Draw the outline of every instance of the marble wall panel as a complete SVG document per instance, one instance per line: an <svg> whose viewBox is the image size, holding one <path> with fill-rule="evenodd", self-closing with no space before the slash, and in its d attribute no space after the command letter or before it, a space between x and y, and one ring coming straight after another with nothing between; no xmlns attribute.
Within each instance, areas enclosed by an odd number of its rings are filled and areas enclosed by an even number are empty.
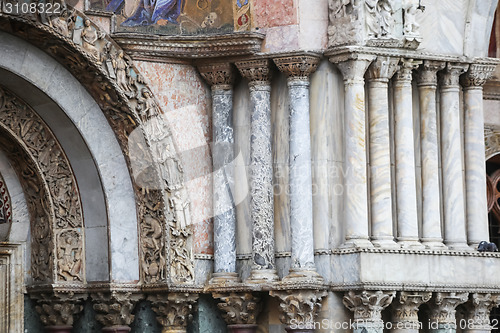
<svg viewBox="0 0 500 333"><path fill-rule="evenodd" d="M298 0L299 14L299 27L300 31L299 38L299 44L301 49L312 50L326 49L328 38L327 34L328 24L328 0Z"/></svg>
<svg viewBox="0 0 500 333"><path fill-rule="evenodd" d="M262 52L282 52L291 51L299 49L299 25L293 24L295 25L289 25L266 28L258 30L258 32L265 33L266 37L262 46Z"/></svg>
<svg viewBox="0 0 500 333"><path fill-rule="evenodd" d="M500 126L500 114L498 111L500 108L500 101L498 100L484 100L484 120L485 124Z"/></svg>
<svg viewBox="0 0 500 333"><path fill-rule="evenodd" d="M275 0L271 1L265 0L255 0L252 2L253 6L253 26L260 28L280 26L296 24L298 23L298 7L297 0Z"/></svg>

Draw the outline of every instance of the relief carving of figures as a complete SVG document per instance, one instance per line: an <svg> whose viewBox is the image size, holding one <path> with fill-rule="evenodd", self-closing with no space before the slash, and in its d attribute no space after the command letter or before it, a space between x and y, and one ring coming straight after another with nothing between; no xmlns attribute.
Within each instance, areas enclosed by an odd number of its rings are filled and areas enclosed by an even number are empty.
<svg viewBox="0 0 500 333"><path fill-rule="evenodd" d="M173 196L173 197L169 199L170 205L174 212L174 222L172 233L175 235L183 234L185 237L191 233L190 229L191 223L190 206L190 202L186 195L185 191L176 191Z"/></svg>
<svg viewBox="0 0 500 333"><path fill-rule="evenodd" d="M57 259L58 267L57 272L59 277L65 281L82 281L81 273L82 269L82 242L79 233L73 230L68 230L59 234L58 239Z"/></svg>
<svg viewBox="0 0 500 333"><path fill-rule="evenodd" d="M393 13L393 6L391 0L365 0L365 6L367 14L366 21L366 27L368 32L368 36L372 38L388 38L392 37L391 29L394 25Z"/></svg>
<svg viewBox="0 0 500 333"><path fill-rule="evenodd" d="M173 240L171 243L171 278L174 283L183 283L195 281L194 280L195 277L193 260L191 251L188 250L184 236L180 236L177 240Z"/></svg>
<svg viewBox="0 0 500 333"><path fill-rule="evenodd" d="M408 36L412 36L419 35L419 29L420 25L416 22L416 16L418 8L418 4L414 3L410 3L406 8L405 7L403 12L404 18L404 35Z"/></svg>
<svg viewBox="0 0 500 333"><path fill-rule="evenodd" d="M90 20L86 19L84 22L84 27L82 31L80 36L82 41L82 47L88 52L99 62L101 59L100 50L96 47L96 43L101 37L95 28L91 24Z"/></svg>

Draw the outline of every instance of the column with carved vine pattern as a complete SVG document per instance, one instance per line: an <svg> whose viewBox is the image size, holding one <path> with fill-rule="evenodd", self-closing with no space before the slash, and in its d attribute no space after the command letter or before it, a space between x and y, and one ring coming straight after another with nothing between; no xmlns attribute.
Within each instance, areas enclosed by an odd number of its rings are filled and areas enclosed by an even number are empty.
<svg viewBox="0 0 500 333"><path fill-rule="evenodd" d="M234 145L233 112L233 89L234 69L230 63L215 63L213 64L205 64L198 66L201 75L211 87L212 93L212 122L213 144L212 152L213 168L213 205L214 227L214 273L211 282L215 283L227 281L238 281L236 270L236 219L235 204L232 191L234 187Z"/></svg>
<svg viewBox="0 0 500 333"><path fill-rule="evenodd" d="M490 312L494 307L498 307L500 304L500 295L496 294L481 294L475 293L470 295L469 300L465 305L465 317L460 324L460 326L464 333L490 333L494 327L490 322ZM495 327L499 323L493 323Z"/></svg>
<svg viewBox="0 0 500 333"><path fill-rule="evenodd" d="M444 214L444 239L445 243L450 249L463 250L469 250L466 237L466 227L464 193L464 179L462 171L462 144L460 120L460 93L459 76L468 69L468 65L456 63L447 63L446 68L441 72L440 93L441 129L442 178L443 186Z"/></svg>
<svg viewBox="0 0 500 333"><path fill-rule="evenodd" d="M232 292L222 293L214 292L213 297L219 300L218 307L228 327L229 333L257 333L257 318L262 309L262 305L259 297L250 292Z"/></svg>
<svg viewBox="0 0 500 333"><path fill-rule="evenodd" d="M392 314L393 314L392 331L399 333L419 333L420 324L418 316L419 307L430 300L432 296L432 292L409 292L403 291L399 292L392 304L393 309Z"/></svg>
<svg viewBox="0 0 500 333"><path fill-rule="evenodd" d="M438 292L433 295L433 297L429 303L430 308L429 323L424 323L424 325L428 324L429 332L432 333L452 333L456 332L457 321L456 320L456 308L457 306L466 302L468 298L468 293L442 292Z"/></svg>
<svg viewBox="0 0 500 333"><path fill-rule="evenodd" d="M437 85L437 72L445 67L445 62L425 60L418 70L416 75L419 94L420 108L420 112L422 175L422 235L421 240L422 244L428 248L435 249L444 248L441 226L441 210L439 169L439 156L436 95Z"/></svg>
<svg viewBox="0 0 500 333"><path fill-rule="evenodd" d="M368 291L365 290L361 291L348 291L343 298L343 303L348 309L352 311L354 316L353 320L354 329L353 333L382 333L384 329L384 323L382 319L382 311L392 303L396 293L393 291Z"/></svg>
<svg viewBox="0 0 500 333"><path fill-rule="evenodd" d="M153 311L156 313L156 317L162 328L162 333L186 333L186 329L189 322L192 318L193 307L198 298L198 294L180 293L156 293L148 296L148 300L151 302Z"/></svg>
<svg viewBox="0 0 500 333"><path fill-rule="evenodd" d="M271 121L270 94L271 90L270 83L269 59L256 59L236 63L240 72L249 82L251 112L250 163L251 218L253 226L252 235L252 268L249 281L256 282L266 280L277 280L277 276L274 255L275 250L274 239L274 209L273 186L273 167Z"/></svg>
<svg viewBox="0 0 500 333"><path fill-rule="evenodd" d="M344 230L345 240L344 247L373 247L369 240L368 207L367 160L366 153L366 120L365 85L364 76L368 67L375 58L375 56L363 54L343 54L329 58L331 62L336 64L343 76L345 88L344 103L344 159L345 163L344 178Z"/></svg>
<svg viewBox="0 0 500 333"><path fill-rule="evenodd" d="M78 315L83 311L83 302L87 295L68 291L59 292L53 291L47 291L47 293L41 292L31 293L30 296L36 300L36 304L35 308L38 313L47 333L71 333L73 328L73 324Z"/></svg>
<svg viewBox="0 0 500 333"><path fill-rule="evenodd" d="M469 246L475 249L481 241L489 241L488 212L486 190L486 185L484 178L486 171L484 136L483 86L494 71L496 65L478 64L472 64L466 74L462 75L462 85L464 89L464 107L465 145L464 149L465 153L466 208L467 212L467 236Z"/></svg>
<svg viewBox="0 0 500 333"><path fill-rule="evenodd" d="M126 333L131 331L130 325L134 319L134 315L132 314L134 307L141 297L139 294L125 291L105 291L92 294L91 296L93 303L93 308L96 314L97 321L103 326L102 331L104 333Z"/></svg>

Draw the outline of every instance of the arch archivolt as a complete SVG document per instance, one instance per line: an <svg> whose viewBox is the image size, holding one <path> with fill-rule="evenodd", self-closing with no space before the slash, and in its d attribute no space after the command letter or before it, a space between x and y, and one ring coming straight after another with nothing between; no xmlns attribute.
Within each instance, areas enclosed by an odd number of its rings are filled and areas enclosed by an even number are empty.
<svg viewBox="0 0 500 333"><path fill-rule="evenodd" d="M86 88L98 104L112 128L119 142L131 174L136 198L139 226L139 242L141 281L148 283L159 283L190 284L194 283L194 263L192 251L192 225L183 221L178 221L181 214L176 213L175 207L184 206L189 201L184 185L182 166L167 124L161 117L162 112L151 91L131 60L111 38L81 13L74 9L68 7L60 13L49 17L45 15L13 15L1 12L0 5L0 29L22 38L48 53L67 68ZM130 154L129 138L135 130L141 138L134 147L134 155ZM146 166L139 173L133 169L133 164ZM157 133L167 133L166 137L160 137ZM153 123L155 126L142 126L146 123ZM158 152L169 152L160 156ZM139 159L140 163L133 163Z"/></svg>

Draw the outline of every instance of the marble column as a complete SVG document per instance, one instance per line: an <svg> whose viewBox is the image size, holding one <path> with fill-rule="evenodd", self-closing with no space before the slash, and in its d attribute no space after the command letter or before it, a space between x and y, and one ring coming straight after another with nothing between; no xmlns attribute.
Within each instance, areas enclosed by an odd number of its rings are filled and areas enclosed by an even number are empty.
<svg viewBox="0 0 500 333"><path fill-rule="evenodd" d="M493 328L490 322L490 313L493 308L500 306L500 295L482 294L475 293L470 296L469 300L465 305L465 318L464 318L466 325L462 325L464 333L490 333Z"/></svg>
<svg viewBox="0 0 500 333"><path fill-rule="evenodd" d="M418 71L417 80L419 92L421 129L422 188L422 235L421 240L423 245L431 249L435 249L444 248L441 224L441 209L439 175L439 155L438 142L437 119L436 88L437 90L437 72L445 67L444 62L426 60Z"/></svg>
<svg viewBox="0 0 500 333"><path fill-rule="evenodd" d="M134 321L134 316L132 313L135 305L141 296L138 294L133 294L130 292L112 291L93 294L91 296L93 303L93 308L96 314L96 320L103 326L102 331L104 333L127 333L131 331L130 324Z"/></svg>
<svg viewBox="0 0 500 333"><path fill-rule="evenodd" d="M157 321L162 325L162 333L186 333L187 326L193 310L193 307L199 297L198 294L180 293L156 293L148 296L148 300L151 302L151 306L156 315Z"/></svg>
<svg viewBox="0 0 500 333"><path fill-rule="evenodd" d="M410 59L403 59L400 64L400 68L394 78L394 113L395 131L394 135L395 147L396 193L397 215L398 242L403 248L419 247L423 247L419 241L418 219L417 212L417 200L416 177L414 135L412 91L412 72L421 63Z"/></svg>
<svg viewBox="0 0 500 333"><path fill-rule="evenodd" d="M217 305L221 311L228 328L229 333L257 333L257 318L262 309L262 304L259 297L250 292L231 292L229 293L213 293L212 296L220 301Z"/></svg>
<svg viewBox="0 0 500 333"><path fill-rule="evenodd" d="M400 247L394 241L392 208L391 153L389 126L389 108L388 85L389 81L396 71L399 60L388 57L378 57L376 61L371 64L367 71L368 92L369 145L370 167L370 196L371 218L371 236L373 245L377 247L392 248Z"/></svg>
<svg viewBox="0 0 500 333"><path fill-rule="evenodd" d="M213 64L200 65L198 68L203 78L211 85L212 95L212 128L213 136L212 149L213 171L213 205L214 227L214 273L210 283L222 283L226 281L238 281L236 270L236 222L235 205L232 190L234 186L234 135L232 119L233 114L233 86L234 71L231 63L217 63Z"/></svg>
<svg viewBox="0 0 500 333"><path fill-rule="evenodd" d="M367 170L366 145L365 94L364 75L370 63L374 60L376 56L357 54L346 55L331 57L330 61L336 64L343 76L345 86L344 109L344 147L345 151L344 182L344 230L345 240L344 247L373 247L369 240Z"/></svg>
<svg viewBox="0 0 500 333"><path fill-rule="evenodd" d="M434 296L429 303L430 311L429 323L424 323L429 325L429 333L456 333L456 308L457 306L466 302L468 298L468 293L461 293L439 292L434 294Z"/></svg>
<svg viewBox="0 0 500 333"><path fill-rule="evenodd" d="M36 301L35 309L40 316L40 319L44 325L47 333L72 333L74 318L83 311L83 302L86 296L81 294L77 295L70 293L60 292L62 293L44 294L37 294L31 295Z"/></svg>
<svg viewBox="0 0 500 333"><path fill-rule="evenodd" d="M418 318L418 312L420 305L429 301L432 296L432 292L409 292L403 291L398 293L397 297L393 302L393 308L392 315L393 313L392 332L401 333L418 333L421 325Z"/></svg>
<svg viewBox="0 0 500 333"><path fill-rule="evenodd" d="M391 304L396 294L395 291L386 292L384 291L349 291L343 298L343 304L354 313L354 326L353 333L383 333L384 327L384 323L382 319L382 310Z"/></svg>
<svg viewBox="0 0 500 333"><path fill-rule="evenodd" d="M315 277L319 278L316 272L314 260L313 211L312 198L311 134L310 129L309 80L309 75L317 69L319 59L317 55L298 54L285 57L274 58L274 61L280 70L287 75L287 79L290 117L289 138L289 179L290 219L292 242L292 266L288 278Z"/></svg>
<svg viewBox="0 0 500 333"><path fill-rule="evenodd" d="M441 115L441 143L442 165L443 198L444 202L444 242L450 249L463 250L469 249L467 243L464 198L464 179L462 171L462 141L460 121L460 93L459 76L467 69L468 65L453 63L448 63L441 77L440 103Z"/></svg>
<svg viewBox="0 0 500 333"><path fill-rule="evenodd" d="M472 64L466 74L462 76L462 85L464 88L464 106L465 144L464 148L465 154L466 207L467 215L467 237L469 246L475 249L481 241L489 241L488 211L487 202L485 177L486 171L484 135L483 89L484 85L495 69L495 65Z"/></svg>
<svg viewBox="0 0 500 333"><path fill-rule="evenodd" d="M250 162L251 217L253 225L252 234L252 270L248 281L255 282L278 279L275 263L274 224L273 172L271 122L270 95L270 83L269 60L265 59L257 59L236 63L240 73L249 80L251 113Z"/></svg>

